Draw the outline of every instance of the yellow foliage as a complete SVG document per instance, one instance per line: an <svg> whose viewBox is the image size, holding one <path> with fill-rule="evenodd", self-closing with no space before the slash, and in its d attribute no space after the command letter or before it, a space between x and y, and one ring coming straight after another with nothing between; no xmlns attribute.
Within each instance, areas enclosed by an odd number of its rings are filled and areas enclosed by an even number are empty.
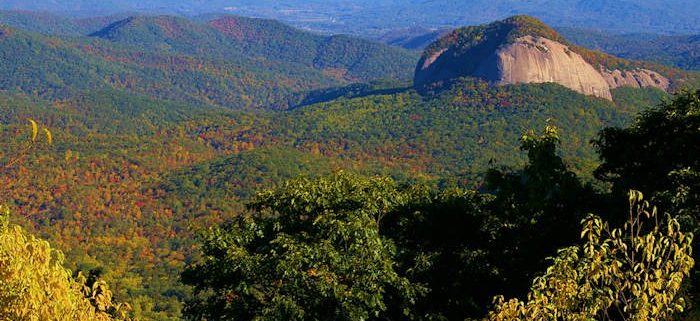
<svg viewBox="0 0 700 321"><path fill-rule="evenodd" d="M631 191L629 220L623 228L611 230L599 217L591 216L583 222L584 226L581 236L585 245L563 249L543 276L536 278L525 303L515 298L507 301L500 297L495 298L497 308L488 315L488 321L560 321L625 320L633 321L668 320L674 313L683 311L685 303L680 294L681 284L688 276L694 264L692 256L692 234L681 232L677 221L669 216L663 226L658 222L656 209L649 206L640 192ZM651 227L643 226L651 222Z"/></svg>
<svg viewBox="0 0 700 321"><path fill-rule="evenodd" d="M76 280L71 277L71 272L63 267L63 254L59 251L52 249L48 242L27 234L21 227L10 225L8 221L9 209L0 205L0 321L75 321L90 320L101 321L105 320L126 319L127 306L112 304L112 295L105 282L97 282L91 287L85 287L85 278L80 274Z"/></svg>
<svg viewBox="0 0 700 321"><path fill-rule="evenodd" d="M48 128L44 127L45 128L42 128L46 136L48 144L51 145L53 141L53 136L51 132Z"/></svg>
<svg viewBox="0 0 700 321"><path fill-rule="evenodd" d="M38 133L38 126L36 122L32 119L28 119L29 123L30 122L32 129L32 134L31 138L32 141L36 141L36 140Z"/></svg>

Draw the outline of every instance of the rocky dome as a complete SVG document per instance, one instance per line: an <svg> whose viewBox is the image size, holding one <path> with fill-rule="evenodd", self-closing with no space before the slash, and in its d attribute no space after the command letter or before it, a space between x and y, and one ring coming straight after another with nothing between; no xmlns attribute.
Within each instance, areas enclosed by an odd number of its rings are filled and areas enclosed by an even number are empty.
<svg viewBox="0 0 700 321"><path fill-rule="evenodd" d="M591 95L612 100L611 89L622 86L643 87L655 87L668 91L671 81L659 73L645 68L642 64L638 64L571 45L555 31L538 20L527 16L515 16L502 21L480 26L457 29L430 45L425 51L416 69L414 81L418 87L462 77L477 77L499 85L525 83L556 83L586 95Z"/></svg>

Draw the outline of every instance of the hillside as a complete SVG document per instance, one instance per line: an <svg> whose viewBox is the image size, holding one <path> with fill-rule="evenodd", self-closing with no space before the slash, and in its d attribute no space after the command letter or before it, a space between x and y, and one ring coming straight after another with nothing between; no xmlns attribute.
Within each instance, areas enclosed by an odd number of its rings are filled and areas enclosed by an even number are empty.
<svg viewBox="0 0 700 321"><path fill-rule="evenodd" d="M343 97L283 112L235 112L222 109L197 109L188 104L156 100L116 91L84 94L80 98L55 100L31 98L20 92L1 92L3 144L9 154L16 150L13 132L19 131L28 116L52 128L56 145L29 159L31 171L21 171L26 179L16 180L11 176L0 177L18 221L47 237L67 254L72 269L101 269L119 298L127 299L136 307L137 315L146 320L174 320L180 315L181 301L189 293L177 282L176 271L194 257L191 230L219 223L243 211L243 202L258 188L271 186L295 175L315 176L341 169L394 176L401 181L426 180L435 184L458 183L467 186L480 185L480 175L496 158L502 166L519 166L524 160L518 148L521 132L551 121L562 128L563 153L577 171L589 176L596 160L589 142L603 126L627 124L635 112L658 101L665 93L649 89L618 88L613 91L616 103L590 98L554 84L490 87L482 81L464 80L448 90L427 98L410 89L359 91L358 96Z"/></svg>
<svg viewBox="0 0 700 321"><path fill-rule="evenodd" d="M47 98L66 98L85 90L110 88L161 99L175 100L200 105L212 105L230 108L279 109L288 108L288 97L310 90L381 78L409 79L416 54L403 50L344 36L324 37L302 32L275 22L229 17L211 22L212 26L199 24L184 19L169 17L133 17L111 24L89 37L67 38L48 36L7 27L0 44L0 70L7 76L0 80L0 89L16 89ZM249 37L248 41L241 41L215 27L223 28L225 23L242 25Z"/></svg>
<svg viewBox="0 0 700 321"><path fill-rule="evenodd" d="M398 79L409 79L408 66L412 64L416 56L411 52L345 36L321 36L295 29L276 21L230 16L217 18L205 24L199 24L186 19L167 16L156 17L133 17L118 21L91 35L118 44L153 50L158 49L183 54L229 60L262 59L289 64L297 64L316 69L330 77L335 77L347 81L366 81L377 78Z"/></svg>
<svg viewBox="0 0 700 321"><path fill-rule="evenodd" d="M673 69L648 63L629 61L579 47L571 45L556 31L535 18L524 16L516 16L504 20L480 26L460 28L441 38L426 48L418 64L414 81L416 86L430 86L439 82L448 82L453 79L466 76L481 78L495 84L539 83L554 82L581 93L612 100L611 89L626 86L642 88L651 87L667 90L687 80L688 75Z"/></svg>
<svg viewBox="0 0 700 321"><path fill-rule="evenodd" d="M64 39L39 35L15 29L7 29L6 35L0 42L0 56L4 57L0 65L0 70L7 76L0 80L0 89L11 90L20 90L26 93L52 99L63 99L78 95L81 91L109 88L162 99L175 100L197 105L216 105L234 109L247 108L285 108L274 104L292 93L343 83L338 79L326 76L320 72L296 65L256 60L245 58L235 61L224 61L150 50L143 50L114 45L104 42L87 39Z"/></svg>
<svg viewBox="0 0 700 321"><path fill-rule="evenodd" d="M113 22L125 18L123 14L119 15L81 18L52 14L47 12L0 10L0 24L5 24L20 29L50 35L83 36L96 31Z"/></svg>

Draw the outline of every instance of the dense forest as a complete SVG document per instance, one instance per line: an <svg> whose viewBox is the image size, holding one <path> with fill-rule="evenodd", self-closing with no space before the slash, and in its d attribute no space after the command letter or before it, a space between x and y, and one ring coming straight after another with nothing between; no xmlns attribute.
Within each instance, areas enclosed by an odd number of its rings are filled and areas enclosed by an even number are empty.
<svg viewBox="0 0 700 321"><path fill-rule="evenodd" d="M0 27L0 67L7 76L0 80L0 273L0 319L15 320L567 320L697 320L698 273L694 265L698 219L700 92L694 89L697 74L668 67L664 70L690 79L673 94L651 88L616 87L612 100L586 96L553 83L498 86L466 76L425 91L409 82L419 54L346 36L327 37L300 31L273 21L226 16L203 21L160 16L127 17L106 21L98 28L85 21L90 36L45 35L12 27Z"/></svg>
<svg viewBox="0 0 700 321"><path fill-rule="evenodd" d="M202 23L174 17L160 16L156 17L130 17L110 24L86 37L70 37L48 36L0 25L0 56L3 60L0 70L5 76L0 82L0 90L16 90L50 99L63 99L82 95L87 91L111 89L194 105L211 105L237 109L286 109L291 96L298 96L300 92L380 79L409 80L412 75L417 53L346 36L325 37L297 30L274 21L228 16Z"/></svg>

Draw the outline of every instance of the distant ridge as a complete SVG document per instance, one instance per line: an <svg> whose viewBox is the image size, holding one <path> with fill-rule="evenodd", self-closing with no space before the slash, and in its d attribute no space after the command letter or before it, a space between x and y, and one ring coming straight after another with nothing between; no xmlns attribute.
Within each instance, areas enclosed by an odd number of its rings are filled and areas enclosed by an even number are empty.
<svg viewBox="0 0 700 321"><path fill-rule="evenodd" d="M404 80L411 80L413 66L419 55L415 52L349 36L325 36L300 30L273 20L226 15L201 23L183 18L170 16L143 16L131 17L115 22L90 35L119 44L182 54L204 56L227 60L262 59L283 64L298 64L318 70L327 76L341 81L362 82L382 78Z"/></svg>
<svg viewBox="0 0 700 321"><path fill-rule="evenodd" d="M235 109L285 109L309 91L383 79L409 82L419 53L347 36L323 36L299 30L277 22L262 19L230 18L226 21L238 21L245 35L242 40L213 28L210 23L169 16L133 16L110 23L90 36L53 36L11 27L1 27L0 44L0 90L16 90L50 99L64 99L95 90L115 90L156 99L184 102L199 106L214 106Z"/></svg>

